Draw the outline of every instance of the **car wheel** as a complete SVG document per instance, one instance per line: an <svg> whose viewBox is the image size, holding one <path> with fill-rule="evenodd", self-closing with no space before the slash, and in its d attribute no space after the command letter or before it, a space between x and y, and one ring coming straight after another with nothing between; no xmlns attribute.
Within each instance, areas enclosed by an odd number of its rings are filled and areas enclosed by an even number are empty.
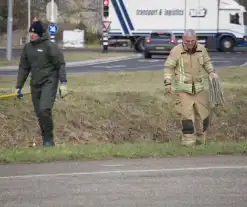
<svg viewBox="0 0 247 207"><path fill-rule="evenodd" d="M220 43L220 51L225 52L233 52L235 44L234 46L234 40L230 37L225 37L227 38L223 38Z"/></svg>
<svg viewBox="0 0 247 207"><path fill-rule="evenodd" d="M145 38L141 37L137 39L135 46L136 51L140 53L144 52L145 48Z"/></svg>
<svg viewBox="0 0 247 207"><path fill-rule="evenodd" d="M150 53L146 52L144 54L145 59L151 59L152 57L152 55Z"/></svg>

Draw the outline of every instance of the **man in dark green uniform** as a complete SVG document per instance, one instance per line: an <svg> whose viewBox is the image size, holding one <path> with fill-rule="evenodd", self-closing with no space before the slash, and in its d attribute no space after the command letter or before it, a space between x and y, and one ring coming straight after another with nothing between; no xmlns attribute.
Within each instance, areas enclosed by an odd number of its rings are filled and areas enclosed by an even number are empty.
<svg viewBox="0 0 247 207"><path fill-rule="evenodd" d="M41 131L44 146L54 146L53 132L53 128L52 109L55 101L58 88L60 80L60 84L59 93L62 98L67 95L67 89L66 85L67 83L65 67L65 62L64 58L63 53L58 47L58 46L50 41L48 35L44 35L44 29L40 21L35 21L31 26L29 31L31 41L24 46L20 61L18 74L16 86L17 92L17 97L23 96L21 91L30 72L31 73L30 88L31 88L32 100L35 112L38 119Z"/></svg>

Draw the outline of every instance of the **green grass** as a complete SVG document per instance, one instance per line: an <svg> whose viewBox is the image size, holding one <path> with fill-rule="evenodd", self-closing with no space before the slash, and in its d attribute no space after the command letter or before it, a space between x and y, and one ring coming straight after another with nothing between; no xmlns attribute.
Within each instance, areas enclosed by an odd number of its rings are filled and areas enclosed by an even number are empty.
<svg viewBox="0 0 247 207"><path fill-rule="evenodd" d="M188 156L211 155L233 155L242 154L247 152L247 141L243 141L238 143L234 142L224 143L215 143L204 146L188 147L184 147L177 144L169 143L164 144L151 142L152 143L138 143L132 144L128 143L122 144L93 144L73 146L74 145L59 145L54 148L16 148L0 149L0 163L24 163L33 162L37 163L46 162L59 161L89 159L121 158L137 158L154 157L177 156Z"/></svg>
<svg viewBox="0 0 247 207"><path fill-rule="evenodd" d="M64 53L65 60L68 62L80 61L98 59L102 59L111 57L115 57L126 56L134 54L135 53L124 53L118 52L116 53L112 52L106 53L96 52L92 52L80 51L76 52L72 51L71 52L67 51ZM0 56L0 66L14 66L19 64L20 57L17 57L11 60L12 61L8 61L4 58L1 58Z"/></svg>
<svg viewBox="0 0 247 207"><path fill-rule="evenodd" d="M0 146L0 162L39 162L57 160L80 159L98 159L112 157L128 157L169 156L215 154L246 153L247 133L247 110L246 103L247 92L246 88L247 68L241 68L219 68L218 73L223 85L226 102L224 106L215 109L211 125L208 134L208 145L192 148L181 147L179 143L180 132L177 118L174 113L170 95L164 95L163 78L163 71L145 71L89 73L81 75L68 75L69 86L69 95L63 100L58 98L54 107L55 139L58 147L46 149L40 148L41 140L36 118L33 112L30 96L26 96L22 101L12 98L1 100L0 109ZM11 93L15 84L15 77L0 77L0 93ZM28 82L25 87L25 91L29 90ZM33 143L37 144L35 148L30 147Z"/></svg>

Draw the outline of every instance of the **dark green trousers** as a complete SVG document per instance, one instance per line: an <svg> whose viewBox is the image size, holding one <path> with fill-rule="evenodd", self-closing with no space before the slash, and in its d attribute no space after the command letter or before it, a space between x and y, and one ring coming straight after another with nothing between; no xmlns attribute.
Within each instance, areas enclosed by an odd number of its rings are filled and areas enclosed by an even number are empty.
<svg viewBox="0 0 247 207"><path fill-rule="evenodd" d="M54 82L48 81L44 84L39 86L31 86L32 101L34 109L35 112L38 119L39 124L43 140L43 144L46 145L54 145L53 132L53 126L52 109L55 101L58 88L58 82Z"/></svg>

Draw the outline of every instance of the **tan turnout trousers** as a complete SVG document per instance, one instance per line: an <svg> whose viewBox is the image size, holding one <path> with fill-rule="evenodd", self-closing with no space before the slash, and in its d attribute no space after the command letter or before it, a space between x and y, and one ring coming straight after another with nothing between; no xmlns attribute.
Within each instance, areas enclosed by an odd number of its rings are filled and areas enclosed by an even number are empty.
<svg viewBox="0 0 247 207"><path fill-rule="evenodd" d="M174 99L175 109L182 119L182 133L183 131L182 139L181 141L183 145L191 145L196 143L196 141L200 142L204 144L205 142L205 131L207 130L209 123L210 106L209 104L208 93L207 91L203 91L199 93L194 95L193 94L185 93L178 93L174 94Z"/></svg>

